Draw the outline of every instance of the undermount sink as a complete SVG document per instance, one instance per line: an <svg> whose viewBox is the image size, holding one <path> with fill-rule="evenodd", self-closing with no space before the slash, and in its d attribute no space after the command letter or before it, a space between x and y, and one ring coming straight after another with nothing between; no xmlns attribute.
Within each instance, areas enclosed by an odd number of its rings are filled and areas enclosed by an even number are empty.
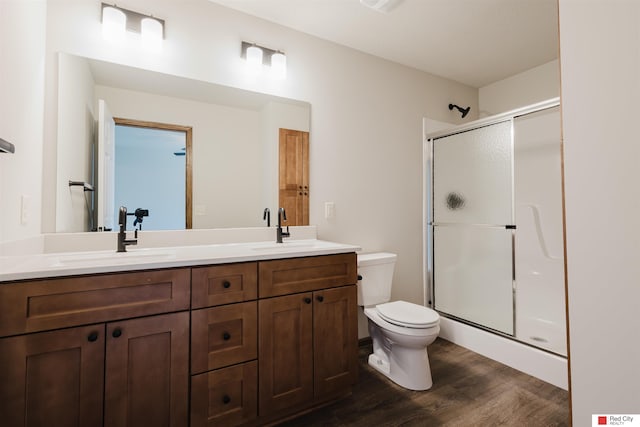
<svg viewBox="0 0 640 427"><path fill-rule="evenodd" d="M95 266L115 264L125 264L141 262L148 262L156 260L161 261L175 257L175 251L164 249L160 250L154 249L139 249L120 253L116 251L102 252L77 253L59 256L53 263L53 266L67 266L80 267L84 265L91 266Z"/></svg>
<svg viewBox="0 0 640 427"><path fill-rule="evenodd" d="M313 249L317 248L321 248L327 244L322 245L325 242L314 240L310 240L308 241L303 240L299 241L285 241L282 243L268 242L256 244L250 248L255 251L293 250Z"/></svg>

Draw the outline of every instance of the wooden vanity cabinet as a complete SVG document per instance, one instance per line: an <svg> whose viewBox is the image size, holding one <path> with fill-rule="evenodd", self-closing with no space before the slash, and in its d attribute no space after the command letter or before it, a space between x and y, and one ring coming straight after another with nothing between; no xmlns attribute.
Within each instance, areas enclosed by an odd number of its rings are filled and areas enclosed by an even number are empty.
<svg viewBox="0 0 640 427"><path fill-rule="evenodd" d="M261 262L259 266L260 281L258 309L259 337L259 413L261 417L274 418L299 411L347 393L357 379L357 341L356 264L355 254L344 254ZM285 295L262 299L263 294L288 293Z"/></svg>
<svg viewBox="0 0 640 427"><path fill-rule="evenodd" d="M347 394L357 379L356 254L352 253L205 266L32 280L0 284L0 423L4 427L30 426L177 426L212 426L261 425L279 421Z"/></svg>
<svg viewBox="0 0 640 427"><path fill-rule="evenodd" d="M0 285L0 303L2 320L0 344L0 418L3 426L185 426L188 419L189 290L190 269L168 269L157 271L112 274L19 282ZM183 311L166 314L170 309Z"/></svg>

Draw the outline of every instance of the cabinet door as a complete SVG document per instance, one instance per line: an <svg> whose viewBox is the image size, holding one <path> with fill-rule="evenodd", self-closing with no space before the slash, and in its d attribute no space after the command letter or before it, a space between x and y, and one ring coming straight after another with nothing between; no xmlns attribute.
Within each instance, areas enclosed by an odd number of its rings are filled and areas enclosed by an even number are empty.
<svg viewBox="0 0 640 427"><path fill-rule="evenodd" d="M314 330L314 387L316 399L317 398L347 390L357 381L357 349L358 345L357 326L357 316L356 285L325 290L314 292L314 314L313 318Z"/></svg>
<svg viewBox="0 0 640 427"><path fill-rule="evenodd" d="M102 424L104 352L104 325L102 324L0 339L0 424L6 427L22 426L54 426L58 427L75 426L98 426Z"/></svg>
<svg viewBox="0 0 640 427"><path fill-rule="evenodd" d="M107 325L105 401L105 427L142 426L186 426L188 418L188 396L189 312L176 313L111 323Z"/></svg>
<svg viewBox="0 0 640 427"><path fill-rule="evenodd" d="M259 302L259 414L263 416L273 414L280 410L313 400L312 309L312 293L304 293L261 300Z"/></svg>

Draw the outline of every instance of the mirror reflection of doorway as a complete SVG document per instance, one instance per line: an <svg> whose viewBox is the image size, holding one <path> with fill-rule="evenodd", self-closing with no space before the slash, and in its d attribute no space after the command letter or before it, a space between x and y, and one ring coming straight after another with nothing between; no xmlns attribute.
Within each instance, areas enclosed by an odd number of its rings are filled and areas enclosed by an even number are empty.
<svg viewBox="0 0 640 427"><path fill-rule="evenodd" d="M191 132L191 127L118 118L114 118L115 124L114 206L116 210L125 205L131 214L138 208L149 210L149 216L143 219L142 230L165 230L190 229L192 225ZM126 228L132 229L134 217L130 217Z"/></svg>

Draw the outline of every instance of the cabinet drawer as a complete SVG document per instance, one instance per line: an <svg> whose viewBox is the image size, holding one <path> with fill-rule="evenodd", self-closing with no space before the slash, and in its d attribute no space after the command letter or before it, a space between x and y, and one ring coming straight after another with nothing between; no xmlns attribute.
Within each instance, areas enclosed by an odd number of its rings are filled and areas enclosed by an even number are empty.
<svg viewBox="0 0 640 427"><path fill-rule="evenodd" d="M356 253L343 254L276 260L259 262L259 276L260 284L259 293L261 298L315 290L326 288L355 284L357 279Z"/></svg>
<svg viewBox="0 0 640 427"><path fill-rule="evenodd" d="M192 271L192 308L201 308L251 300L257 298L257 263L253 262L249 263L243 263L194 268Z"/></svg>
<svg viewBox="0 0 640 427"><path fill-rule="evenodd" d="M168 269L162 270L50 279L0 285L0 336L17 334L148 315L189 309L190 269Z"/></svg>
<svg viewBox="0 0 640 427"><path fill-rule="evenodd" d="M191 386L191 427L212 426L233 426L245 423L257 417L257 361L241 364L198 375L192 377Z"/></svg>
<svg viewBox="0 0 640 427"><path fill-rule="evenodd" d="M192 335L191 339L192 351L192 373L198 373L238 363L257 358L257 301L248 302L192 311Z"/></svg>

